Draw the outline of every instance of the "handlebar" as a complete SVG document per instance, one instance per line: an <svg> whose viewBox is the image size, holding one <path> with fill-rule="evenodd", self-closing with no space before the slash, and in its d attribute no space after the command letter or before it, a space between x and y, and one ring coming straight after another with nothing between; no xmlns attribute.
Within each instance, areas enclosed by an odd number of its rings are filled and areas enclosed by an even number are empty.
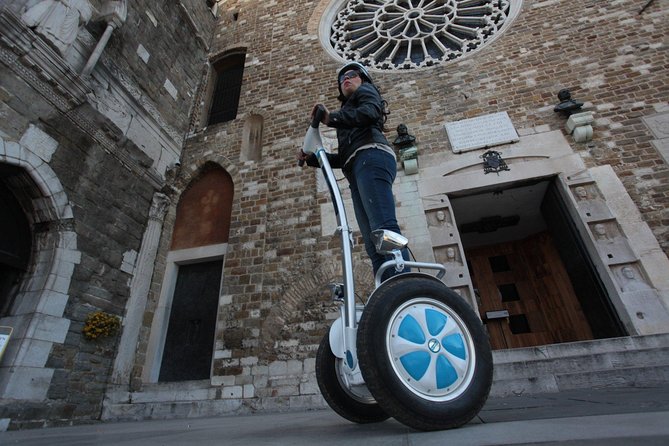
<svg viewBox="0 0 669 446"><path fill-rule="evenodd" d="M311 125L312 128L318 128L321 121L322 120L325 113L325 109L323 105L322 104L318 104L316 108L316 111L312 120Z"/></svg>
<svg viewBox="0 0 669 446"><path fill-rule="evenodd" d="M314 129L318 129L320 123L323 118L325 113L325 109L323 105L319 104L318 104L310 125L310 127ZM298 164L301 168L304 164L304 160L300 160L299 159Z"/></svg>

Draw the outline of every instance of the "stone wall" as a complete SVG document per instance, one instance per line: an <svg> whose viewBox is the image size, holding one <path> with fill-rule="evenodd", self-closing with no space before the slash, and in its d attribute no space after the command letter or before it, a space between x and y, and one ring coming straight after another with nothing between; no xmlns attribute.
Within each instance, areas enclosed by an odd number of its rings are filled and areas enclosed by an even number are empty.
<svg viewBox="0 0 669 446"><path fill-rule="evenodd" d="M215 22L204 2L139 2L130 2L127 23L115 32L89 82L74 78L73 85L103 101L68 103L48 97L63 95L16 60L16 50L3 43L0 131L4 141L19 141L32 123L58 143L50 163L72 204L71 229L75 232L81 259L74 268L62 319L69 321L64 341L54 340L43 368L50 371L47 396L43 399L6 400L0 407L0 419L12 419L12 427L78 422L98 418L116 354L116 338L94 344L81 338L83 318L95 308L123 316L134 268L121 269L126 253L138 253L153 193L161 188L173 199L165 219L145 311L140 319L130 383L110 398L107 418L165 417L322 404L314 381L313 360L317 346L337 312L323 286L340 275L338 240L329 231L328 194L319 187L315 170L295 166L295 151L300 147L313 104L320 102L337 109L335 75L342 62L326 54L318 34L321 16L330 0L304 2L231 0L219 1L220 18ZM389 140L401 122L417 137L420 169L429 167L431 160L458 158L450 150L444 123L506 110L521 136L560 130L588 168L611 165L665 252L669 252L668 167L656 148L663 135L652 132L648 122L666 123L669 107L667 91L667 9L657 0L640 13L646 0L595 1L524 0L518 17L497 40L469 57L432 68L399 73L372 73L390 105ZM178 196L208 162L215 162L230 172L235 188L230 235L225 258L212 379L206 383L162 384L147 378L155 365L147 355L163 285ZM205 127L211 70L206 60L242 47L247 53L238 117L234 121ZM566 87L595 116L593 141L577 144L564 128L566 118L554 112L558 91ZM408 234L422 235L418 183L400 171L395 188L401 227ZM263 127L261 159L249 161L242 153L245 120L261 116ZM368 291L371 275L357 234L356 254L360 296ZM90 39L80 45L84 52L104 30L93 21L87 27ZM165 188L166 173L177 160L182 164L174 182ZM417 240L422 252L429 252L429 240Z"/></svg>
<svg viewBox="0 0 669 446"><path fill-rule="evenodd" d="M99 418L117 350L119 334L91 341L81 334L87 316L97 309L124 318L135 266L154 193L165 185L165 169L179 159L183 134L187 128L193 92L199 82L215 18L205 2L167 2L159 8L151 1L128 2L127 22L115 31L90 76L80 75L83 65L102 35L106 24L92 19L65 53L60 53L20 21L26 1L4 3L0 13L3 41L0 47L0 123L2 178L24 206L33 234L33 262L22 281L10 312L0 315L0 324L15 328L0 368L0 426L14 428L67 424ZM20 174L14 177L4 174L6 164L15 166ZM96 8L104 2L92 2Z"/></svg>
<svg viewBox="0 0 669 446"><path fill-rule="evenodd" d="M224 268L224 295L221 302L212 385L235 386L254 384L254 396L263 398L280 392L271 381L252 379L260 369L278 360L308 360L335 312L321 286L338 275L338 241L322 229L333 224L320 219L330 218L327 193L318 188L315 171L295 167L295 155L308 124L311 107L318 101L337 109L335 75L341 63L325 53L318 35L320 20L330 1L300 3L231 1L220 2L221 18L209 50L213 58L231 49L245 48L247 55L237 120L207 127L200 124L208 111L204 97L192 112L197 116L186 140L182 165L192 176L181 180L183 189L205 160L216 160L233 174L235 189L230 240ZM588 167L610 164L619 175L666 253L669 249L667 230L667 165L651 143L653 136L641 119L669 112L666 94L666 9L654 3L640 15L644 0L619 1L605 5L597 1L585 1L575 7L571 1L524 1L519 15L507 31L487 47L469 57L434 68L398 73L372 73L390 105L391 113L387 125L391 141L398 123L406 124L419 143L419 166L428 166L432 159L451 159L458 156L450 152L444 123L505 110L521 136L560 129ZM554 112L558 92L565 87L595 116L593 141L576 144L565 129L566 117ZM401 173L395 188L402 230L411 233L421 214L412 209L420 195L415 182ZM241 154L244 124L253 114L263 117L262 160L244 161ZM363 276L359 279L362 295L369 272L358 238L355 254ZM160 291L160 268L158 264L154 302ZM429 252L429 240L418 240L424 252ZM162 238L170 239L169 222ZM151 325L146 323L145 347Z"/></svg>

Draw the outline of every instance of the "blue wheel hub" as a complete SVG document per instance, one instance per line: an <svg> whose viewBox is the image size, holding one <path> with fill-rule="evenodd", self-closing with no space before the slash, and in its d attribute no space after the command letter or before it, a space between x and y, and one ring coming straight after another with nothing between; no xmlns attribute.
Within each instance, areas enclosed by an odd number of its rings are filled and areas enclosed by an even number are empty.
<svg viewBox="0 0 669 446"><path fill-rule="evenodd" d="M424 398L437 401L445 401L455 398L467 388L473 374L474 354L473 342L470 333L461 318L448 306L437 300L426 298L418 298L407 302L395 311L390 322L386 339L387 351L394 369L404 385L416 394Z"/></svg>

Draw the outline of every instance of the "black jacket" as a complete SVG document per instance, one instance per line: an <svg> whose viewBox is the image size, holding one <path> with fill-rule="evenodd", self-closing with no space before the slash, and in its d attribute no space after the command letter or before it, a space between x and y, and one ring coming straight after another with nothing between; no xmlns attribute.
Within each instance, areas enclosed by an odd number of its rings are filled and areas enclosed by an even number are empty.
<svg viewBox="0 0 669 446"><path fill-rule="evenodd" d="M338 149L337 153L328 154L328 160L333 168L341 168L357 148L367 144L376 143L390 145L388 141L383 134L384 117L383 113L384 107L383 101L377 89L371 84L363 83L358 88L348 99L339 110L330 113L327 125L337 129ZM315 156L306 163L312 166L318 166Z"/></svg>

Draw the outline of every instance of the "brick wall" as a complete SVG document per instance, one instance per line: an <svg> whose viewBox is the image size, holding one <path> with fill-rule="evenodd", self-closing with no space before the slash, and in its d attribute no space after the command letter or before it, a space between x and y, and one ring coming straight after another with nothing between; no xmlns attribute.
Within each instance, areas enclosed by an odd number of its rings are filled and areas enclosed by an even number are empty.
<svg viewBox="0 0 669 446"><path fill-rule="evenodd" d="M329 1L285 2L221 1L218 24L202 2L152 2L141 0L131 5L126 25L114 33L101 63L119 70L130 82L137 101L156 112L175 140L186 134L180 175L173 186L177 192L184 190L207 161L216 162L230 173L235 187L212 380L213 399L261 398L258 407L280 407L296 397L315 404L318 399L313 377L313 359L319 342L336 313L322 285L339 276L339 240L322 232L321 205L328 205L328 194L318 190L315 171L295 166L295 151L300 147L313 103L322 102L332 109L337 108L335 75L341 63L326 55L316 31ZM525 0L519 15L507 31L487 47L465 59L430 69L399 73L373 73L392 109L387 125L391 141L398 124L405 123L418 142L419 160L438 155L452 158L443 123L506 110L516 128L523 134L564 128L565 118L553 112L559 89L566 88L595 115L594 139L586 144L570 143L589 167L610 164L619 175L665 252L669 252L669 216L668 187L669 169L653 145L654 136L643 119L669 111L667 29L668 10L657 0L639 15L646 0L595 1ZM47 403L3 404L0 418L15 418L20 410L26 426L94 418L98 415L115 353L115 338L94 345L81 339L81 327L88 310L100 308L121 315L128 296L129 275L119 269L125 251L138 251L152 194L158 185L143 178L148 156L103 116L97 124L116 139L113 154L64 117L67 110L57 110L2 65L4 116L0 128L9 139L17 140L30 123L37 123L59 143L51 164L71 200L82 259L72 276L71 298L64 314L72 322L65 342L52 348L47 367L55 369ZM246 48L247 58L237 120L202 128L207 84L209 70L205 59L235 48ZM177 197L166 217L150 294L142 325L130 391L151 388L142 380L151 326L162 286ZM245 120L253 114L263 118L261 161L242 161L241 150ZM416 217L414 181L401 175L395 188L400 210L408 221ZM364 296L371 273L356 234L360 292ZM118 162L118 153L135 162L130 170ZM92 23L89 28L94 36L102 30Z"/></svg>
<svg viewBox="0 0 669 446"><path fill-rule="evenodd" d="M316 32L321 15L329 1L315 2L260 2L230 1L221 3L221 18L211 45L211 54L220 54L231 48L246 48L247 56L238 117L234 121L204 128L195 124L185 145L183 164L195 170L202 159L223 158L234 171L235 190L229 252L225 261L224 282L226 298L221 309L217 347L220 357L214 361L214 380L231 384L248 383L253 371L243 365L250 360L258 366L267 366L277 360L305 360L311 357L334 312L321 286L338 273L338 240L321 232L320 205L328 202L327 194L318 193L313 170L296 168L294 158L307 126L312 105L321 101L332 109L337 108L335 75L340 64L325 53ZM387 126L392 141L397 124L405 123L418 140L420 158L435 155L451 156L443 123L505 110L521 134L564 128L566 118L554 112L558 91L566 87L595 114L594 139L587 144L571 143L589 167L605 164L614 166L666 253L669 252L667 185L669 169L650 142L653 137L640 118L668 111L666 31L667 10L658 3L639 14L645 0L616 1L611 3L525 0L519 15L506 32L486 48L462 60L431 69L398 73L372 73L392 109ZM258 162L239 161L244 120L253 113L264 116L262 160ZM415 198L415 193L403 194L397 184L398 207L407 207L407 221L411 218L410 203L402 203L402 196ZM256 388L256 396L272 395L271 383L264 382ZM355 251L357 259L365 259L359 243ZM369 268L362 260L360 268L368 274ZM405 188L412 182L402 180ZM206 114L206 108L194 112Z"/></svg>

